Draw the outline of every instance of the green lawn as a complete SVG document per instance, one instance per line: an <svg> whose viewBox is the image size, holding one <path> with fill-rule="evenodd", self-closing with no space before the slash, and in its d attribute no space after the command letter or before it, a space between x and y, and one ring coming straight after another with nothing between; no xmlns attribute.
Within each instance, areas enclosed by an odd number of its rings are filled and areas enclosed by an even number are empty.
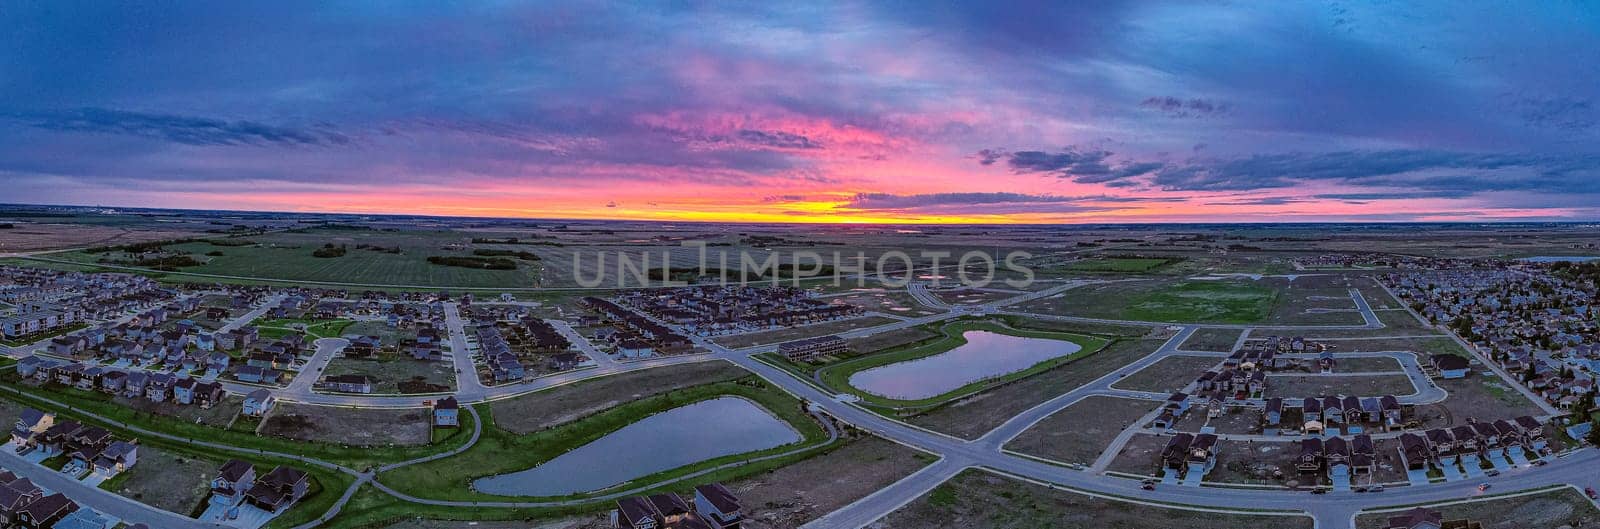
<svg viewBox="0 0 1600 529"><path fill-rule="evenodd" d="M816 371L823 383L834 390L848 392L871 404L887 407L925 407L981 391L986 388L1002 384L1048 370L1053 367L1093 353L1106 345L1109 340L1096 336L1015 329L992 321L963 320L946 324L940 328L945 338L890 349L886 351L858 357L821 368ZM851 386L848 381L852 374L868 369L930 356L945 352L965 344L967 340L961 335L968 331L987 331L1014 336L1068 341L1080 345L1082 350L1074 354L1057 358L996 378L977 381L934 397L915 400L901 400L876 395Z"/></svg>
<svg viewBox="0 0 1600 529"><path fill-rule="evenodd" d="M502 500L506 497L475 492L470 484L478 478L524 470L548 461L566 452L594 441L652 414L723 396L738 396L754 401L803 433L804 439L798 443L751 453L730 455L643 477L613 488L623 489L658 482L734 461L789 451L799 446L822 444L826 439L826 432L804 412L798 400L756 377L747 377L736 381L701 385L633 401L558 427L526 435L518 435L495 426L489 406L475 406L487 424L478 443L463 453L453 457L401 468L379 475L380 481L397 490L419 497L453 500ZM766 465L744 465L736 468L742 473L771 467ZM557 499L579 499L586 495L574 495ZM790 457L797 459L807 456L803 452Z"/></svg>

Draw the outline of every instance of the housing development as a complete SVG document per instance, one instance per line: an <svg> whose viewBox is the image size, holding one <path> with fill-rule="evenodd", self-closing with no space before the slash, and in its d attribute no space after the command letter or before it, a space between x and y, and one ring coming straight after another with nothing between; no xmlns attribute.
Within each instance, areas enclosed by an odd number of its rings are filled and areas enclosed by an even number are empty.
<svg viewBox="0 0 1600 529"><path fill-rule="evenodd" d="M665 2L486 1L144 2L0 1L0 426L0 529L1600 529L1600 52L1600 2L1264 0Z"/></svg>
<svg viewBox="0 0 1600 529"><path fill-rule="evenodd" d="M1597 348L1596 263L1566 254L1594 252L1595 231L1576 225L1439 226L1425 239L1405 227L1256 228L1202 227L997 228L969 235L956 228L922 228L939 242L909 239L889 228L851 227L803 233L782 226L698 225L690 231L648 223L446 220L425 231L395 227L413 219L154 211L147 217L69 210L74 217L32 217L21 207L16 222L39 226L126 219L129 240L90 248L39 249L11 254L0 268L0 311L7 322L0 408L15 425L0 454L0 512L19 527L424 527L540 521L553 527L718 528L997 526L1029 502L1025 525L1087 514L1129 527L1345 526L1414 528L1436 524L1593 524ZM783 239L792 248L907 245L912 256L1001 244L1027 251L1031 282L961 281L976 268L915 257L911 265L846 276L793 261L793 273L752 282L723 282L716 274L656 275L658 284L581 287L546 269L539 288L516 284L521 270L466 269L431 287L438 261L537 239L518 268L618 245L604 238L639 240L637 251L698 252L686 239L740 252L753 240ZM308 265L345 267L348 280L297 279L276 264L326 246L371 248L369 262L344 256L308 257ZM148 217L198 228L184 239L148 239ZM1509 236L1537 239L1538 246L1456 250ZM132 265L193 256L196 264L163 268ZM228 264L225 256L246 251L260 258Z"/></svg>

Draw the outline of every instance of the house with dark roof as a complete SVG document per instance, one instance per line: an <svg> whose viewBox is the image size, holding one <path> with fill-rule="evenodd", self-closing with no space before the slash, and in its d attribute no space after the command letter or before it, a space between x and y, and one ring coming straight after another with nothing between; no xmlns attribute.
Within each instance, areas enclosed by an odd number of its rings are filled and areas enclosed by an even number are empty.
<svg viewBox="0 0 1600 529"><path fill-rule="evenodd" d="M256 506L273 513L280 512L304 496L309 488L309 475L301 470L284 466L278 466L264 476L260 477L246 493L246 501Z"/></svg>
<svg viewBox="0 0 1600 529"><path fill-rule="evenodd" d="M695 486L694 505L696 511L721 527L735 527L744 520L745 514L741 500L720 482Z"/></svg>
<svg viewBox="0 0 1600 529"><path fill-rule="evenodd" d="M253 465L243 460L233 459L225 463L219 468L217 476L211 480L210 485L212 494L208 501L212 504L227 507L238 505L244 499L245 493L253 487L256 475Z"/></svg>
<svg viewBox="0 0 1600 529"><path fill-rule="evenodd" d="M16 512L14 524L18 527L26 529L45 529L49 528L72 512L78 509L78 505L61 493L55 493L41 498L24 506Z"/></svg>

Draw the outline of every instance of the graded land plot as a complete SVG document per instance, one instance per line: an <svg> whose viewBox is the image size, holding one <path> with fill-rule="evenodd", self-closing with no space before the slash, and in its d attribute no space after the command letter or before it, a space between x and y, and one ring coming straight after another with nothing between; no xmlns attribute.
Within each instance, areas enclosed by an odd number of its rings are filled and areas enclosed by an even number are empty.
<svg viewBox="0 0 1600 529"><path fill-rule="evenodd" d="M1150 326L1056 320L1035 318L1009 314L1002 314L994 317L1009 326L1017 329L1110 336L1126 338L1166 339L1177 333L1167 326Z"/></svg>
<svg viewBox="0 0 1600 529"><path fill-rule="evenodd" d="M108 399L113 403L141 413L169 417L189 423L221 428L226 426L241 412L243 405L243 398L237 395L233 395L226 398L209 408L193 405L184 405L174 401L154 402L142 398L130 399L118 396Z"/></svg>
<svg viewBox="0 0 1600 529"><path fill-rule="evenodd" d="M1266 321L1279 297L1276 282L1229 279L1203 280L1121 281L1087 285L1052 296L1018 305L1017 310L1037 313L1118 320L1178 323L1208 323L1241 324Z"/></svg>
<svg viewBox="0 0 1600 529"><path fill-rule="evenodd" d="M1262 433L1262 411L1256 408L1244 406L1227 406L1224 413L1216 417L1210 417L1205 413L1189 413L1182 417L1174 427L1175 431L1190 432L1200 432L1203 427L1209 426L1215 429L1215 433L1222 434L1257 434Z"/></svg>
<svg viewBox="0 0 1600 529"><path fill-rule="evenodd" d="M1107 468L1108 471L1141 476L1159 476L1161 453L1169 440L1170 436L1140 433L1132 436L1117 453L1111 463Z"/></svg>
<svg viewBox="0 0 1600 529"><path fill-rule="evenodd" d="M895 347L903 346L941 337L940 333L925 326L915 326L884 332L875 333L868 336L848 339L847 342L854 355L871 353Z"/></svg>
<svg viewBox="0 0 1600 529"><path fill-rule="evenodd" d="M930 290L931 294L950 305L974 305L998 301L1014 297L1021 294L1020 292L972 289L974 288L957 288L953 289L942 289Z"/></svg>
<svg viewBox="0 0 1600 529"><path fill-rule="evenodd" d="M1243 527L1278 527L1294 529L1310 529L1314 525L1310 517L1219 513L1160 507L1100 498L1016 480L976 470L967 470L890 514L873 526L882 529L1004 527L1017 527L1159 529L1182 527L1193 529L1235 529Z"/></svg>
<svg viewBox="0 0 1600 529"><path fill-rule="evenodd" d="M1215 467L1205 475L1204 481L1212 483L1266 485L1285 485L1288 481L1296 479L1297 473L1295 464L1299 451L1299 444L1293 441L1267 442L1224 440L1217 444L1217 459Z"/></svg>
<svg viewBox="0 0 1600 529"><path fill-rule="evenodd" d="M373 394L433 393L452 390L455 386L455 373L452 363L415 360L407 356L389 356L377 359L364 359L337 357L331 360L322 375L327 376L353 374L370 376L374 381Z"/></svg>
<svg viewBox="0 0 1600 529"><path fill-rule="evenodd" d="M444 231L393 231L326 228L312 228L298 231L266 234L231 240L228 244L251 242L249 246L218 246L208 242L194 242L166 246L167 251L186 252L204 264L184 267L181 272L293 281L312 281L342 283L444 287L537 287L541 263L518 259L515 270L497 270L430 264L428 257L471 257L479 245L472 245L468 234ZM92 264L103 258L127 260L128 256L120 252L98 254L71 252L52 256ZM328 244L345 247L343 254L335 257L315 257L313 253Z"/></svg>
<svg viewBox="0 0 1600 529"><path fill-rule="evenodd" d="M1269 282L1278 287L1280 296L1266 322L1276 324L1315 325L1358 325L1365 322L1349 292L1352 287L1343 277L1331 275L1308 275L1289 280L1274 278L1263 278L1261 282Z"/></svg>
<svg viewBox="0 0 1600 529"><path fill-rule="evenodd" d="M385 347L396 346L402 341L416 338L417 333L416 329L407 329L389 325L386 321L368 320L362 320L351 323L343 329L343 335L377 336Z"/></svg>
<svg viewBox="0 0 1600 529"><path fill-rule="evenodd" d="M1376 455L1376 462L1370 483L1407 483L1407 476L1406 465L1400 455L1401 444L1398 438L1382 438L1374 441L1374 447Z"/></svg>
<svg viewBox="0 0 1600 529"><path fill-rule="evenodd" d="M319 406L280 402L271 412L259 432L266 436L358 446L421 445L430 443L432 435L431 414L427 409L384 409Z"/></svg>
<svg viewBox="0 0 1600 529"><path fill-rule="evenodd" d="M1403 369L1399 361L1393 358L1383 357L1350 357L1340 358L1336 356L1335 372L1344 373L1401 373Z"/></svg>
<svg viewBox="0 0 1600 529"><path fill-rule="evenodd" d="M349 326L354 323L352 320L342 319L289 318L281 319L260 319L251 324L258 328L259 334L263 339L272 339L296 333L304 333L312 340L322 338L334 338L343 336Z"/></svg>
<svg viewBox="0 0 1600 529"><path fill-rule="evenodd" d="M1600 517L1600 510L1579 492L1569 487L1562 487L1547 492L1450 505L1427 506L1428 509L1440 512L1445 521L1464 519L1480 523L1486 529L1519 529L1523 528L1592 527ZM1362 514L1356 518L1356 529L1385 529L1389 517L1400 515L1403 511Z"/></svg>
<svg viewBox="0 0 1600 529"><path fill-rule="evenodd" d="M1151 365L1113 383L1112 388L1140 391L1164 392L1178 391L1210 369L1221 364L1224 358L1207 356L1168 356Z"/></svg>
<svg viewBox="0 0 1600 529"><path fill-rule="evenodd" d="M922 316L936 314L943 311L925 306L916 301L909 293L901 289L891 290L880 288L853 290L847 294L822 298L832 302L841 302L862 308L863 310L910 317Z"/></svg>
<svg viewBox="0 0 1600 529"><path fill-rule="evenodd" d="M1244 331L1239 329L1200 328L1196 330L1191 336L1180 345L1179 349L1193 351L1207 351L1232 352L1235 344Z"/></svg>
<svg viewBox="0 0 1600 529"><path fill-rule="evenodd" d="M821 454L762 473L725 483L746 505L748 521L740 527L751 529L794 529L877 491L922 468L932 460L932 456L878 437L869 436L846 440Z"/></svg>
<svg viewBox="0 0 1600 529"><path fill-rule="evenodd" d="M196 457L191 454L173 451L153 446L141 446L138 451L138 461L136 465L102 483L100 487L124 497L164 510L186 516L199 512L201 504L210 496L210 480L225 461L220 459Z"/></svg>
<svg viewBox="0 0 1600 529"><path fill-rule="evenodd" d="M1311 337L1306 339L1329 345L1337 358L1340 353L1367 352L1386 352L1397 351L1417 353L1424 362L1433 354L1455 354L1463 356L1469 356L1463 348L1448 336L1407 337L1334 338L1330 339Z"/></svg>
<svg viewBox="0 0 1600 529"><path fill-rule="evenodd" d="M625 403L689 387L734 380L749 375L748 371L725 361L709 361L640 370L591 379L512 398L494 401L488 405L493 413L498 427L514 433L526 434L565 424Z"/></svg>
<svg viewBox="0 0 1600 529"><path fill-rule="evenodd" d="M1091 382L1157 350L1164 340L1115 340L1100 350L1041 373L1014 381L979 393L950 402L903 419L912 424L965 439L976 439L1014 416L1041 403Z"/></svg>
<svg viewBox="0 0 1600 529"><path fill-rule="evenodd" d="M1077 402L1045 418L1005 445L1007 450L1068 464L1090 465L1123 429L1140 426L1134 423L1159 406L1159 402L1113 397L1091 396Z"/></svg>
<svg viewBox="0 0 1600 529"><path fill-rule="evenodd" d="M772 344L814 337L834 334L895 323L895 319L878 316L865 316L842 320L831 321L801 326L715 337L713 341L725 347L736 348Z"/></svg>
<svg viewBox="0 0 1600 529"><path fill-rule="evenodd" d="M1302 375L1268 376L1264 397L1269 398L1275 397L1296 398L1342 395L1362 396L1409 395L1418 392L1407 375L1383 375L1366 376L1336 376Z"/></svg>
<svg viewBox="0 0 1600 529"><path fill-rule="evenodd" d="M1522 416L1539 416L1545 414L1540 408L1500 378L1476 371L1463 379L1435 379L1434 383L1449 393L1445 400L1437 403L1415 406L1415 416L1423 428L1431 428L1465 424L1468 417L1484 421L1511 419Z"/></svg>

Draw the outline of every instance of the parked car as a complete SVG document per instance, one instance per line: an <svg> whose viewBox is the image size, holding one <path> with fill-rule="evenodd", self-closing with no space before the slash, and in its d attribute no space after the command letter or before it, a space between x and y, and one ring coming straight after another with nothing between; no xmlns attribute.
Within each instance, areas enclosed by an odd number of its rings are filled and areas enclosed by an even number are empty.
<svg viewBox="0 0 1600 529"><path fill-rule="evenodd" d="M1500 471L1496 469L1490 469L1485 472L1486 476L1493 477L1500 475Z"/></svg>
<svg viewBox="0 0 1600 529"><path fill-rule="evenodd" d="M1586 487L1584 493L1591 499L1600 499L1600 495L1597 495L1596 490L1592 487Z"/></svg>

